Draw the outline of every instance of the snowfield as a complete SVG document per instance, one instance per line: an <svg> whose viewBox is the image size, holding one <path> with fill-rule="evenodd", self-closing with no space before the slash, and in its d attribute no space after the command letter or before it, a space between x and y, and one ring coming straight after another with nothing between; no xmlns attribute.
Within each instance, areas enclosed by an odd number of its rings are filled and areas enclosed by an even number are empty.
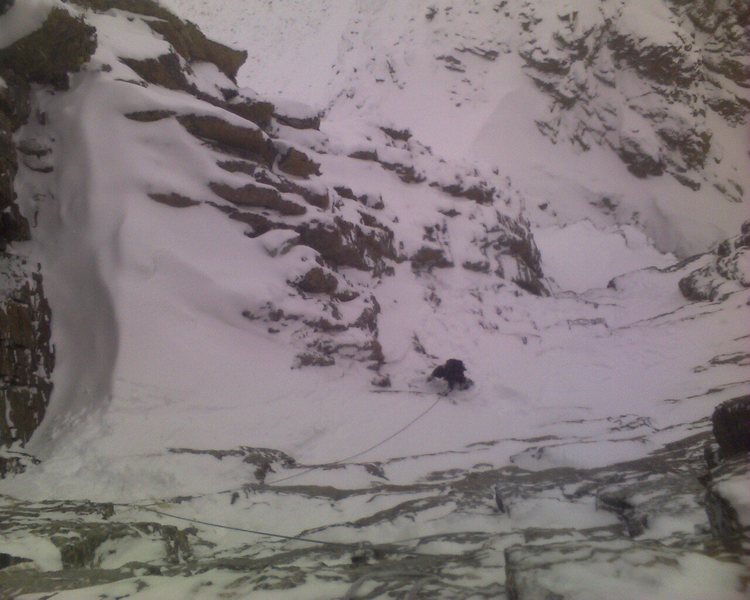
<svg viewBox="0 0 750 600"><path fill-rule="evenodd" d="M712 185L694 191L671 176L636 178L608 145L581 151L543 135L537 123L549 109L549 98L531 81L518 51L523 35L515 17L530 3L510 2L508 19L499 14L507 2L161 1L217 40L249 51L237 88L270 100L286 116L322 115L320 130L271 124L277 147L299 149L320 168L309 180L289 176L301 189L280 194L285 203L256 212L279 220L278 206L286 207L285 226L258 235L217 189L248 185L248 173L219 166L228 157L206 136L199 138L179 119L186 115L213 118L256 132L260 127L210 101L235 85L211 63L193 64L190 81L203 96L148 83L120 58L144 60L170 53L170 44L147 25L150 18L118 8L98 12L55 0L20 1L0 18L0 48L40 26L51 7L62 7L97 28L98 50L66 91L34 90L31 121L14 135L49 148L50 173L21 162L15 186L23 212L34 224L32 241L12 246L15 252L41 264L53 317L54 391L45 419L23 451L40 459L23 473L0 481L0 552L31 560L0 571L0 596L21 599L167 598L435 598L696 599L739 600L747 596L747 549L720 550L704 507L703 446L712 443L710 413L723 401L750 393L747 370L748 279L715 300L688 301L678 282L715 259L708 251L739 232L748 201L730 202ZM357 292L343 300L299 291L301 277L323 262L319 251L295 241L307 219L367 221L368 216L392 231L400 261L386 257L387 274L345 265L334 272L342 289ZM524 275L507 253L486 269L476 266L505 219L531 234L540 253L546 294L535 295L511 281ZM673 43L669 3L627 3L622 23L648 39ZM713 137L726 168L745 190L750 189L746 129L717 122ZM305 366L299 352L321 332L322 322L347 325L324 333L340 344L332 366ZM451 392L427 375L452 356L465 362L473 387ZM494 185L497 194L489 205L444 191L454 182ZM739 524L750 526L741 470L718 488L740 508ZM451 264L419 269L414 258L423 246L438 248ZM50 541L53 528L80 544L81 564ZM376 369L358 351L374 338L383 352ZM541 3L534 10L553 23L564 2ZM334 198L325 209L307 202L302 187ZM376 332L355 324L361 314L376 314ZM622 129L638 137L645 125L624 119ZM168 111L152 121L127 117L146 111ZM182 197L182 207L154 200L160 194ZM395 140L382 128L409 131L408 140ZM267 171L282 176L278 156ZM592 0L580 14L601 9Z"/></svg>

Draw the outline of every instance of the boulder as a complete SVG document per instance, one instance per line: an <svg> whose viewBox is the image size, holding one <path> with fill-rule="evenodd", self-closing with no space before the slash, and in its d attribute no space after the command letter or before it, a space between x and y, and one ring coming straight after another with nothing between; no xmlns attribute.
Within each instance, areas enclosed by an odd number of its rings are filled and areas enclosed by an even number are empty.
<svg viewBox="0 0 750 600"><path fill-rule="evenodd" d="M712 415L713 432L720 449L722 457L727 458L738 454L750 452L750 395L730 399L717 406Z"/></svg>
<svg viewBox="0 0 750 600"><path fill-rule="evenodd" d="M314 267L307 272L304 276L295 282L296 287L302 291L307 293L318 294L326 294L331 295L335 293L338 287L338 279L332 274L319 267Z"/></svg>

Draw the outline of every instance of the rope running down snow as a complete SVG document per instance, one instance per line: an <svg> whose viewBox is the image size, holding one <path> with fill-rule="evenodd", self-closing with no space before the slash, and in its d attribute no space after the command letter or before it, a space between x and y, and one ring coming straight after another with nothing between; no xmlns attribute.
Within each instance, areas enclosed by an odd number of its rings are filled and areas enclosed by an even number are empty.
<svg viewBox="0 0 750 600"><path fill-rule="evenodd" d="M296 536L292 536L226 525L176 515L158 510L148 507L137 507L143 510L165 517L184 521L205 526L230 530L291 541L297 541L347 549L354 551L364 548L372 548L376 546L368 542L351 543L343 542L334 542ZM436 555L430 554L424 554L400 548L392 544L377 544L378 547L388 546L394 552L405 555L423 557L433 557Z"/></svg>
<svg viewBox="0 0 750 600"><path fill-rule="evenodd" d="M211 527L224 529L270 537L293 541L299 541L339 547L356 548L358 544L339 542L331 542L302 537L290 536L261 531L214 523L168 513L147 507L138 507L144 510L166 517L203 525Z"/></svg>
<svg viewBox="0 0 750 600"><path fill-rule="evenodd" d="M280 534L225 525L177 515L158 510L145 506L119 504L117 505L133 507L166 517L201 525L276 538L291 541L298 541L323 545L348 548L354 550L361 548L363 544L353 543L333 542ZM425 410L388 437L373 445L355 454L342 458L326 465L339 464L361 456L383 445L396 437L423 418L436 407L443 396L439 397ZM321 466L315 466L301 472L270 482L272 484L289 480L303 475L318 469ZM418 553L398 548L394 549L398 553L415 556L427 556Z"/></svg>
<svg viewBox="0 0 750 600"><path fill-rule="evenodd" d="M326 466L339 464L359 457L383 445L396 437L423 418L436 407L442 398L442 396L439 396L429 407L398 430L386 438L368 448L357 453L326 464ZM268 482L265 485L271 485L287 481L306 474L321 468L321 466L315 466L301 472Z"/></svg>
<svg viewBox="0 0 750 600"><path fill-rule="evenodd" d="M304 475L329 465L337 465L361 456L383 445L396 437L423 418L436 407L442 398L440 394L437 399L425 410L388 437L373 445L355 454L321 465L316 465L298 473L295 473L285 477L264 483L266 485L270 485L287 481ZM124 505L135 506L146 509L146 508L160 503L151 501L147 504L140 504L138 500ZM234 490L222 490L214 493L227 493Z"/></svg>

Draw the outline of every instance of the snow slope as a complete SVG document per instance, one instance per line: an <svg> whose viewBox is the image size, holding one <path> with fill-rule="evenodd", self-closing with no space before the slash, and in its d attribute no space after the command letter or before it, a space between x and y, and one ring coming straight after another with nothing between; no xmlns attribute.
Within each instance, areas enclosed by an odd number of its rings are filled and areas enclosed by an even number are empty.
<svg viewBox="0 0 750 600"><path fill-rule="evenodd" d="M611 597L741 599L747 555L704 552L711 539L694 467L709 436L711 410L721 401L750 392L743 362L715 360L744 353L748 290L741 288L716 301L690 302L680 293L679 280L711 260L707 255L679 265L654 248L687 254L738 232L741 203L718 215L699 203L692 213L681 206L699 198L671 179L638 179L606 148L579 155L541 135L533 122L546 99L527 78L516 50L517 23L497 18L491 5L440 6L431 21L421 3L257 2L250 17L224 5L170 1L228 42L245 41L252 55L239 83L326 108L320 130L293 128L274 118L264 133L276 148L294 147L317 163L320 173L296 184L324 190L331 203L324 207L307 204L298 189L282 198L306 211L279 216L278 206L255 211L285 225L259 234L250 223L228 217L233 206L211 184L242 186L263 172L283 176L279 157L252 175L219 167L226 154L178 120L194 114L256 131L259 127L212 102L234 84L209 63L193 68L190 80L205 96L149 83L120 58L143 60L171 52L168 42L148 28L147 18L121 11L80 12L100 33L97 54L66 92L36 91L33 110L47 118L30 122L17 135L50 147L51 174L21 167L16 189L28 215L39 213L33 241L18 249L42 264L55 322L53 333L59 359L49 414L26 449L42 461L0 485L10 529L2 541L16 555L32 559L43 574L80 566L48 542L47 519L77 539L95 539L100 526L122 526L91 552L92 579L55 588L52 575L38 575L39 589L22 580L18 597L30 600L53 590L61 598L131 597L242 598L419 597L505 597L504 565L534 563L536 548L556 565L540 583L582 599L607 590ZM325 263L319 250L293 240L310 218L327 224L337 218L388 225L398 255L381 257L385 271ZM533 230L550 295L527 293L518 256L503 246L530 242ZM355 561L359 547L312 549L302 541L250 537L242 528L343 544L385 544L396 556ZM451 357L464 359L474 386L442 397L442 383L425 381L433 367ZM621 516L602 500L619 482L618 495L655 518L642 532L625 536ZM300 278L314 265L327 268L355 299L298 290ZM303 367L298 352L319 338L340 344L329 367ZM598 550L604 556L583 573L580 564L560 563L556 543ZM456 183L494 186L488 204L445 191ZM446 69L434 56L458 45L465 72ZM449 264L419 265L420 248L438 249ZM383 364L361 359L359 346L377 339ZM670 508L648 513L660 490L670 490ZM42 516L30 524L12 510L23 502ZM350 324L375 311L377 333ZM174 193L183 199L181 208L153 200L153 195ZM126 117L146 111L172 111L148 122ZM413 137L401 141L381 128L408 128ZM477 49L498 51L495 61L474 54ZM13 8L38 17L36 4ZM607 552L622 560L614 573ZM311 65L292 59L303 50ZM498 497L511 511L499 513Z"/></svg>

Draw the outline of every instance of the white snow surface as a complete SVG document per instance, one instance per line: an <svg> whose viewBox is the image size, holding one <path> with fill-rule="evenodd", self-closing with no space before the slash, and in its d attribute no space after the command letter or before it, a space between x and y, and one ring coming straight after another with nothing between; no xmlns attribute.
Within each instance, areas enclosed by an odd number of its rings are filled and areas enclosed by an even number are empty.
<svg viewBox="0 0 750 600"><path fill-rule="evenodd" d="M167 45L139 23L108 14L86 17L99 28L99 48L87 71L73 77L69 92L37 94L36 109L47 114L47 127L30 123L18 135L42 138L54 148L55 172L40 179L22 166L17 188L27 214L39 213L33 241L19 250L42 263L54 317L55 389L46 418L26 449L43 460L24 474L0 482L0 493L27 499L63 498L131 502L204 494L184 515L293 534L342 519L323 505L314 507L292 498L279 506L261 502L246 514L228 513L215 495L254 480L252 464L169 452L169 448L230 449L242 446L279 449L305 464L334 462L377 444L430 407L441 388L424 380L439 359L461 357L475 386L445 397L407 432L368 452L361 460L388 463L389 483L414 484L436 471L511 464L533 471L559 467L593 468L642 457L685 434L680 425L702 421L725 397L750 390L747 380L727 378L728 367L701 368L715 356L743 349L738 323L747 316L748 291L738 292L726 304L687 302L676 285L685 270L662 270L676 260L669 252L689 253L736 233L741 208L716 211L672 181L636 181L613 155L598 150L582 156L550 144L532 124L542 98L522 73L517 55L505 52L501 21L470 20L483 39L495 39L499 57L495 63L461 52L472 79L470 90L433 58L452 31L445 21L425 27L426 2L265 2L164 0L218 38L251 51L240 84L328 110L321 135L289 132L289 141L313 145L325 137L329 149L356 149L379 124L406 128L450 162L428 174L438 180L459 163L476 161L511 178L525 203L555 296L539 299L485 275L454 267L417 277L405 263L373 287L381 308L379 334L393 388L382 393L370 384L372 373L359 363L342 361L325 369L292 369L295 350L242 313L288 297L288 283L313 263L315 254L300 247L274 257L268 249L285 246L282 231L251 240L242 226L206 204L178 210L149 200L148 193L174 191L192 197L211 197L207 181L233 181L173 119L143 125L123 117L125 113L157 107L206 114L215 110L183 93L128 83L135 75L112 58L157 56ZM440 201L431 189L412 188L366 164L344 160L344 151L318 155L328 184L339 178L381 193L400 238L418 245L422 228ZM706 557L686 560L695 573L670 571L668 589L683 597L740 598L733 586L737 569ZM607 526L615 517L581 504L539 499L516 507L515 519L530 526ZM480 517L460 519L440 507L428 525L403 522L361 534L373 542L506 525ZM295 485L367 486L373 479L361 469L314 470L294 479ZM9 540L11 552L32 556L46 569L58 568L55 550L35 540ZM135 556L152 556L157 546L143 542L113 547L104 564L115 569ZM131 580L55 596L78 599L140 592ZM189 577L170 582L169 597L214 598ZM613 429L611 418L642 417L650 424L631 435ZM636 588L661 599L671 597L647 577ZM628 208L609 214L592 205L607 197ZM26 9L24 24L38 19L54 0ZM167 598L155 578L142 577L155 584L137 598ZM321 582L313 597L331 598L342 590ZM613 575L605 564L600 572L580 576L611 584ZM198 68L194 76L210 88L217 73ZM320 536L348 541L351 531L331 529ZM451 231L457 248L468 248L467 232ZM293 595L269 592L252 597L285 598ZM98 70L104 62L116 66L110 74ZM729 152L740 146L734 138L726 139ZM526 438L553 440L534 447Z"/></svg>
<svg viewBox="0 0 750 600"><path fill-rule="evenodd" d="M542 255L544 273L553 279L562 289L580 292L584 292L589 289L606 287L614 273L624 273L648 267L666 268L677 261L673 255L659 253L642 231L632 226L617 226L602 231L598 229L587 219L562 227L552 227L534 230L535 239Z"/></svg>

